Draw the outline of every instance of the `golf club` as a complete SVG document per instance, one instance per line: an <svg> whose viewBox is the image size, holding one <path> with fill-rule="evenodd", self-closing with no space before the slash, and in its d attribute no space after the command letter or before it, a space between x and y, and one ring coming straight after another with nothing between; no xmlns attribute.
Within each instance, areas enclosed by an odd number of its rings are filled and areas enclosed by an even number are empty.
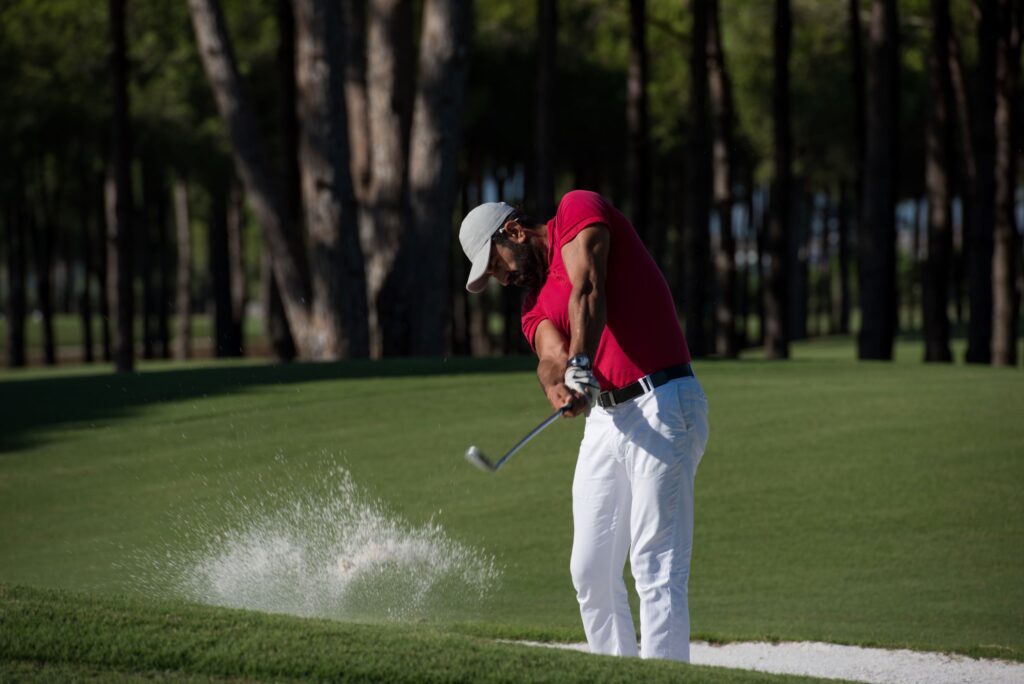
<svg viewBox="0 0 1024 684"><path fill-rule="evenodd" d="M477 446L470 446L465 453L465 459L482 470L489 472L495 472L513 455L546 428L562 416L564 412L571 407L571 403L560 408L531 431L493 465Z"/></svg>

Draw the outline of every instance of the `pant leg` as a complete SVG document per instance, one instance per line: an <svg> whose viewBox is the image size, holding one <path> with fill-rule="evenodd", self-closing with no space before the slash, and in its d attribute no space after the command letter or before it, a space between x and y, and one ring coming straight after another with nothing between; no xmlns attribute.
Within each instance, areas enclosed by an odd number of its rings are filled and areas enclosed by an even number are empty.
<svg viewBox="0 0 1024 684"><path fill-rule="evenodd" d="M573 503L574 537L570 567L585 632L591 652L608 655L638 656L638 646L623 575L630 539L630 492L627 473L622 460L617 454L614 425L595 411L588 419L573 481Z"/></svg>
<svg viewBox="0 0 1024 684"><path fill-rule="evenodd" d="M638 407L643 418L632 431L629 454L632 478L631 541L631 566L640 600L641 657L689 661L688 583L693 533L693 481L708 437L706 400L695 379L682 379L668 384L645 396Z"/></svg>

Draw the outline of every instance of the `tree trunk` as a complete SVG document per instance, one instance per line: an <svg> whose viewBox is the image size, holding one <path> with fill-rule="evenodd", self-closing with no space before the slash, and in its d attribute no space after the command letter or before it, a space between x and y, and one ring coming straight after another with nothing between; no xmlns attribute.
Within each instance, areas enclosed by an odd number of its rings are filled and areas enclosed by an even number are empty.
<svg viewBox="0 0 1024 684"><path fill-rule="evenodd" d="M113 223L111 212L113 202L112 194L108 202L109 176L105 173L94 192L100 196L94 208L99 208L99 216L97 217L98 233L94 246L97 264L98 300L102 346L102 358L104 362L112 362L112 347L110 317L110 305L113 299L110 289L112 286L109 265L111 254L111 234Z"/></svg>
<svg viewBox="0 0 1024 684"><path fill-rule="evenodd" d="M535 177L536 190L535 205L540 221L553 217L556 209L554 175L555 128L554 122L557 105L557 51L558 17L556 0L538 0L537 8L538 58L535 151L536 160Z"/></svg>
<svg viewBox="0 0 1024 684"><path fill-rule="evenodd" d="M156 219L156 252L158 256L158 263L156 267L159 274L159 284L157 293L156 316L156 338L159 344L160 358L169 359L171 355L170 342L170 310L171 284L171 247L168 231L168 194L165 180L162 180L155 211Z"/></svg>
<svg viewBox="0 0 1024 684"><path fill-rule="evenodd" d="M968 328L968 345L966 360L970 363L990 363L992 350L993 242L995 218L995 173L996 153L995 128L996 93L996 44L998 37L996 0L977 0L980 11L977 72L974 78L976 93L974 140L976 178L973 196L973 216L969 237L968 273L970 318Z"/></svg>
<svg viewBox="0 0 1024 684"><path fill-rule="evenodd" d="M974 195L977 181L975 152L973 138L973 118L971 114L969 98L967 91L965 71L955 25L951 25L949 35L949 67L953 94L957 117L957 128L962 162L954 167L956 174L955 179L961 200L961 220L959 236L959 249L954 252L952 271L956 322L962 325L964 318L964 296L967 265L969 259L971 228L974 218Z"/></svg>
<svg viewBox="0 0 1024 684"><path fill-rule="evenodd" d="M1019 121L1020 106L1017 87L1020 67L1021 17L1024 13L1017 0L999 0L996 79L995 136L995 215L992 275L993 308L992 363L998 366L1015 366L1017 362L1017 335L1019 315L1019 296L1017 290L1017 276L1019 265L1019 239L1015 214L1015 196L1019 132L1013 124Z"/></svg>
<svg viewBox="0 0 1024 684"><path fill-rule="evenodd" d="M860 0L849 0L849 18L851 45L851 60L853 81L855 162L853 191L851 204L854 212L854 226L858 231L863 221L864 170L866 161L866 122L865 87L863 35L860 13Z"/></svg>
<svg viewBox="0 0 1024 684"><path fill-rule="evenodd" d="M300 128L299 147L300 171L306 228L310 245L310 266L313 300L313 326L317 330L316 357L333 359L368 356L365 278L358 234L358 214L351 179L348 154L348 128L343 91L344 84L340 6L329 0L297 0L295 4L297 93Z"/></svg>
<svg viewBox="0 0 1024 684"><path fill-rule="evenodd" d="M44 361L46 365L56 365L56 357L53 320L52 267L52 248L54 232L49 212L44 212L41 225L30 219L29 227L32 238L32 244L35 267L37 303L41 315Z"/></svg>
<svg viewBox="0 0 1024 684"><path fill-rule="evenodd" d="M840 190L837 229L837 258L839 271L838 296L839 300L837 305L838 315L837 329L840 334L845 335L849 333L849 329L851 302L849 269L850 256L849 241L850 230L849 221L851 210L848 193L845 184L840 184Z"/></svg>
<svg viewBox="0 0 1024 684"><path fill-rule="evenodd" d="M951 184L950 171L953 167L952 87L949 65L950 20L949 0L931 0L932 32L928 63L930 94L926 139L926 155L925 164L928 213L927 259L922 283L925 362L951 362L952 358L949 342L948 298L952 251Z"/></svg>
<svg viewBox="0 0 1024 684"><path fill-rule="evenodd" d="M791 160L789 72L792 27L789 0L777 0L773 38L774 48L773 57L774 83L773 87L774 171L771 191L769 224L766 237L763 288L764 296L762 324L764 337L765 356L769 359L784 359L789 357L787 282L790 230L790 210L792 191Z"/></svg>
<svg viewBox="0 0 1024 684"><path fill-rule="evenodd" d="M158 264L160 256L154 245L157 199L162 189L152 162L146 161L143 163L142 186L142 206L135 216L136 253L139 258L139 275L142 282L142 334L143 348L142 355L144 359L156 358L157 347L156 312L156 279L159 275Z"/></svg>
<svg viewBox="0 0 1024 684"><path fill-rule="evenodd" d="M269 252L264 248L261 257L261 307L264 314L264 331L271 343L271 351L276 361L283 362L291 361L296 357L297 351L287 323L279 290L274 279L273 268Z"/></svg>
<svg viewBox="0 0 1024 684"><path fill-rule="evenodd" d="M691 89L690 100L690 119L692 127L690 132L689 185L692 190L688 204L688 219L683 243L685 260L684 301L686 336L691 354L695 357L703 357L710 351L707 315L710 268L710 246L709 221L711 186L711 162L710 129L708 110L708 75L707 42L709 9L708 0L694 0L692 7L694 27L690 58Z"/></svg>
<svg viewBox="0 0 1024 684"><path fill-rule="evenodd" d="M134 368L132 241L131 138L128 93L128 67L125 28L125 0L109 0L108 8L111 25L111 71L113 79L112 160L114 186L114 235L116 250L116 267L115 272L117 312L117 325L114 358L117 372L131 372Z"/></svg>
<svg viewBox="0 0 1024 684"><path fill-rule="evenodd" d="M231 268L228 244L228 206L226 187L210 188L211 199L210 214L208 225L209 251L209 264L214 307L214 349L216 358L241 356L240 342L235 335L232 307L231 284Z"/></svg>
<svg viewBox="0 0 1024 684"><path fill-rule="evenodd" d="M895 244L896 240L895 209L897 195L899 60L898 33L899 29L896 0L873 0L868 39L866 159L862 219L858 242L858 265L860 285L862 322L858 338L859 359L891 360L896 329L897 305Z"/></svg>
<svg viewBox="0 0 1024 684"><path fill-rule="evenodd" d="M26 239L22 211L14 205L9 205L7 209L7 264L8 286L7 317L6 321L8 358L7 363L10 368L26 366L25 332L26 298L25 286L26 250Z"/></svg>
<svg viewBox="0 0 1024 684"><path fill-rule="evenodd" d="M411 309L411 330L410 351L416 356L440 356L444 350L445 326L448 319L446 282L448 278L452 218L456 204L458 151L460 146L464 89L471 25L470 4L459 0L429 0L424 4L417 90L411 136L409 179L416 259L419 263L419 281L427 285L417 293L417 305Z"/></svg>
<svg viewBox="0 0 1024 684"><path fill-rule="evenodd" d="M627 114L629 150L628 155L628 174L630 185L631 209L631 221L653 255L661 253L655 242L649 215L650 189L650 154L647 86L648 78L648 62L646 44L646 0L629 0L630 19L629 58L627 89ZM694 11L710 12L706 7L698 11L695 6ZM707 74L706 64L702 73Z"/></svg>
<svg viewBox="0 0 1024 684"><path fill-rule="evenodd" d="M310 310L311 292L306 264L301 244L288 225L280 192L272 174L253 111L243 96L237 69L218 0L189 0L190 12L201 58L219 110L230 138L237 171L246 188L247 195L262 231L289 324L300 353L307 358L319 358L324 349L317 343L322 337L316 329Z"/></svg>
<svg viewBox="0 0 1024 684"><path fill-rule="evenodd" d="M370 218L361 225L362 246L366 257L366 280L369 308L371 354L375 357L407 353L411 342L408 320L411 313L410 288L416 277L409 271L416 264L410 249L403 250L409 233L408 174L408 137L411 115L413 59L412 50L412 5L406 0L371 0L368 36L368 98L371 140L370 154L372 179L369 197L372 209ZM409 258L410 264L400 263L400 256Z"/></svg>
<svg viewBox="0 0 1024 684"><path fill-rule="evenodd" d="M802 191L802 184L797 180L793 182L794 193L790 196L796 201L790 203L790 228L787 243L787 316L787 337L789 341L806 339L807 335L808 299L808 246L810 238L810 212L806 195Z"/></svg>
<svg viewBox="0 0 1024 684"><path fill-rule="evenodd" d="M245 356L245 344L244 329L246 309L246 276L243 246L244 212L244 200L242 190L236 182L232 181L229 189L227 219L228 254L230 278L231 312L231 328L238 356Z"/></svg>
<svg viewBox="0 0 1024 684"><path fill-rule="evenodd" d="M187 180L176 174L173 181L173 192L177 247L177 257L175 311L178 322L175 339L173 355L175 359L184 360L191 357L191 319L192 257L189 206Z"/></svg>
<svg viewBox="0 0 1024 684"><path fill-rule="evenodd" d="M294 234L303 223L298 149L299 127L296 109L295 31L291 0L278 0L278 61L281 78L280 117L281 121L284 176L284 188L283 197L286 226L290 226L290 233ZM278 361L289 361L295 358L296 350L269 255L268 247L263 245L261 260L261 299L264 318L264 328L270 343L273 356ZM356 3L346 2L343 6L348 7Z"/></svg>
<svg viewBox="0 0 1024 684"><path fill-rule="evenodd" d="M713 169L714 202L718 213L720 238L715 260L718 297L716 312L716 353L725 358L736 358L739 352L736 330L736 277L735 242L732 219L734 154L733 149L733 107L730 81L726 67L721 37L719 0L709 0L708 44L710 101L714 116Z"/></svg>
<svg viewBox="0 0 1024 684"><path fill-rule="evenodd" d="M347 104L351 175L356 199L362 206L367 202L371 179L370 156L370 134L368 114L366 75L367 64L366 55L366 0L350 0L341 3L343 17L345 57L345 98Z"/></svg>
<svg viewBox="0 0 1024 684"><path fill-rule="evenodd" d="M79 197L79 216L80 240L79 244L82 263L82 285L80 290L78 307L82 329L82 354L84 363L92 363L94 359L93 346L91 284L93 273L93 260L91 256L93 248L93 238L91 232L91 213L88 200L89 192L84 188Z"/></svg>

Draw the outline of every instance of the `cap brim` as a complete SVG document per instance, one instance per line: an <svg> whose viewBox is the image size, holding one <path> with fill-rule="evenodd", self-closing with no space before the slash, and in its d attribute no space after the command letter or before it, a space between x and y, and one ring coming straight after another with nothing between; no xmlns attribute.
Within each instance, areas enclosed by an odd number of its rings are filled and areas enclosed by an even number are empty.
<svg viewBox="0 0 1024 684"><path fill-rule="evenodd" d="M466 286L467 291L474 293L479 293L486 289L489 277L486 273L490 258L490 253L491 245L489 240L473 258Z"/></svg>

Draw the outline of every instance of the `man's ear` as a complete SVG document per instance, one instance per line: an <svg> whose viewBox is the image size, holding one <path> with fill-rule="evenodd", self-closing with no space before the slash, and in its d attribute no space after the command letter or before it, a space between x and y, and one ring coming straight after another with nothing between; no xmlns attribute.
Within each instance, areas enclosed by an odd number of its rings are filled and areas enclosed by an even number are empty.
<svg viewBox="0 0 1024 684"><path fill-rule="evenodd" d="M528 235L525 228L514 219L511 219L505 223L504 230L507 237L514 242L518 244L522 244L526 242L528 238Z"/></svg>

